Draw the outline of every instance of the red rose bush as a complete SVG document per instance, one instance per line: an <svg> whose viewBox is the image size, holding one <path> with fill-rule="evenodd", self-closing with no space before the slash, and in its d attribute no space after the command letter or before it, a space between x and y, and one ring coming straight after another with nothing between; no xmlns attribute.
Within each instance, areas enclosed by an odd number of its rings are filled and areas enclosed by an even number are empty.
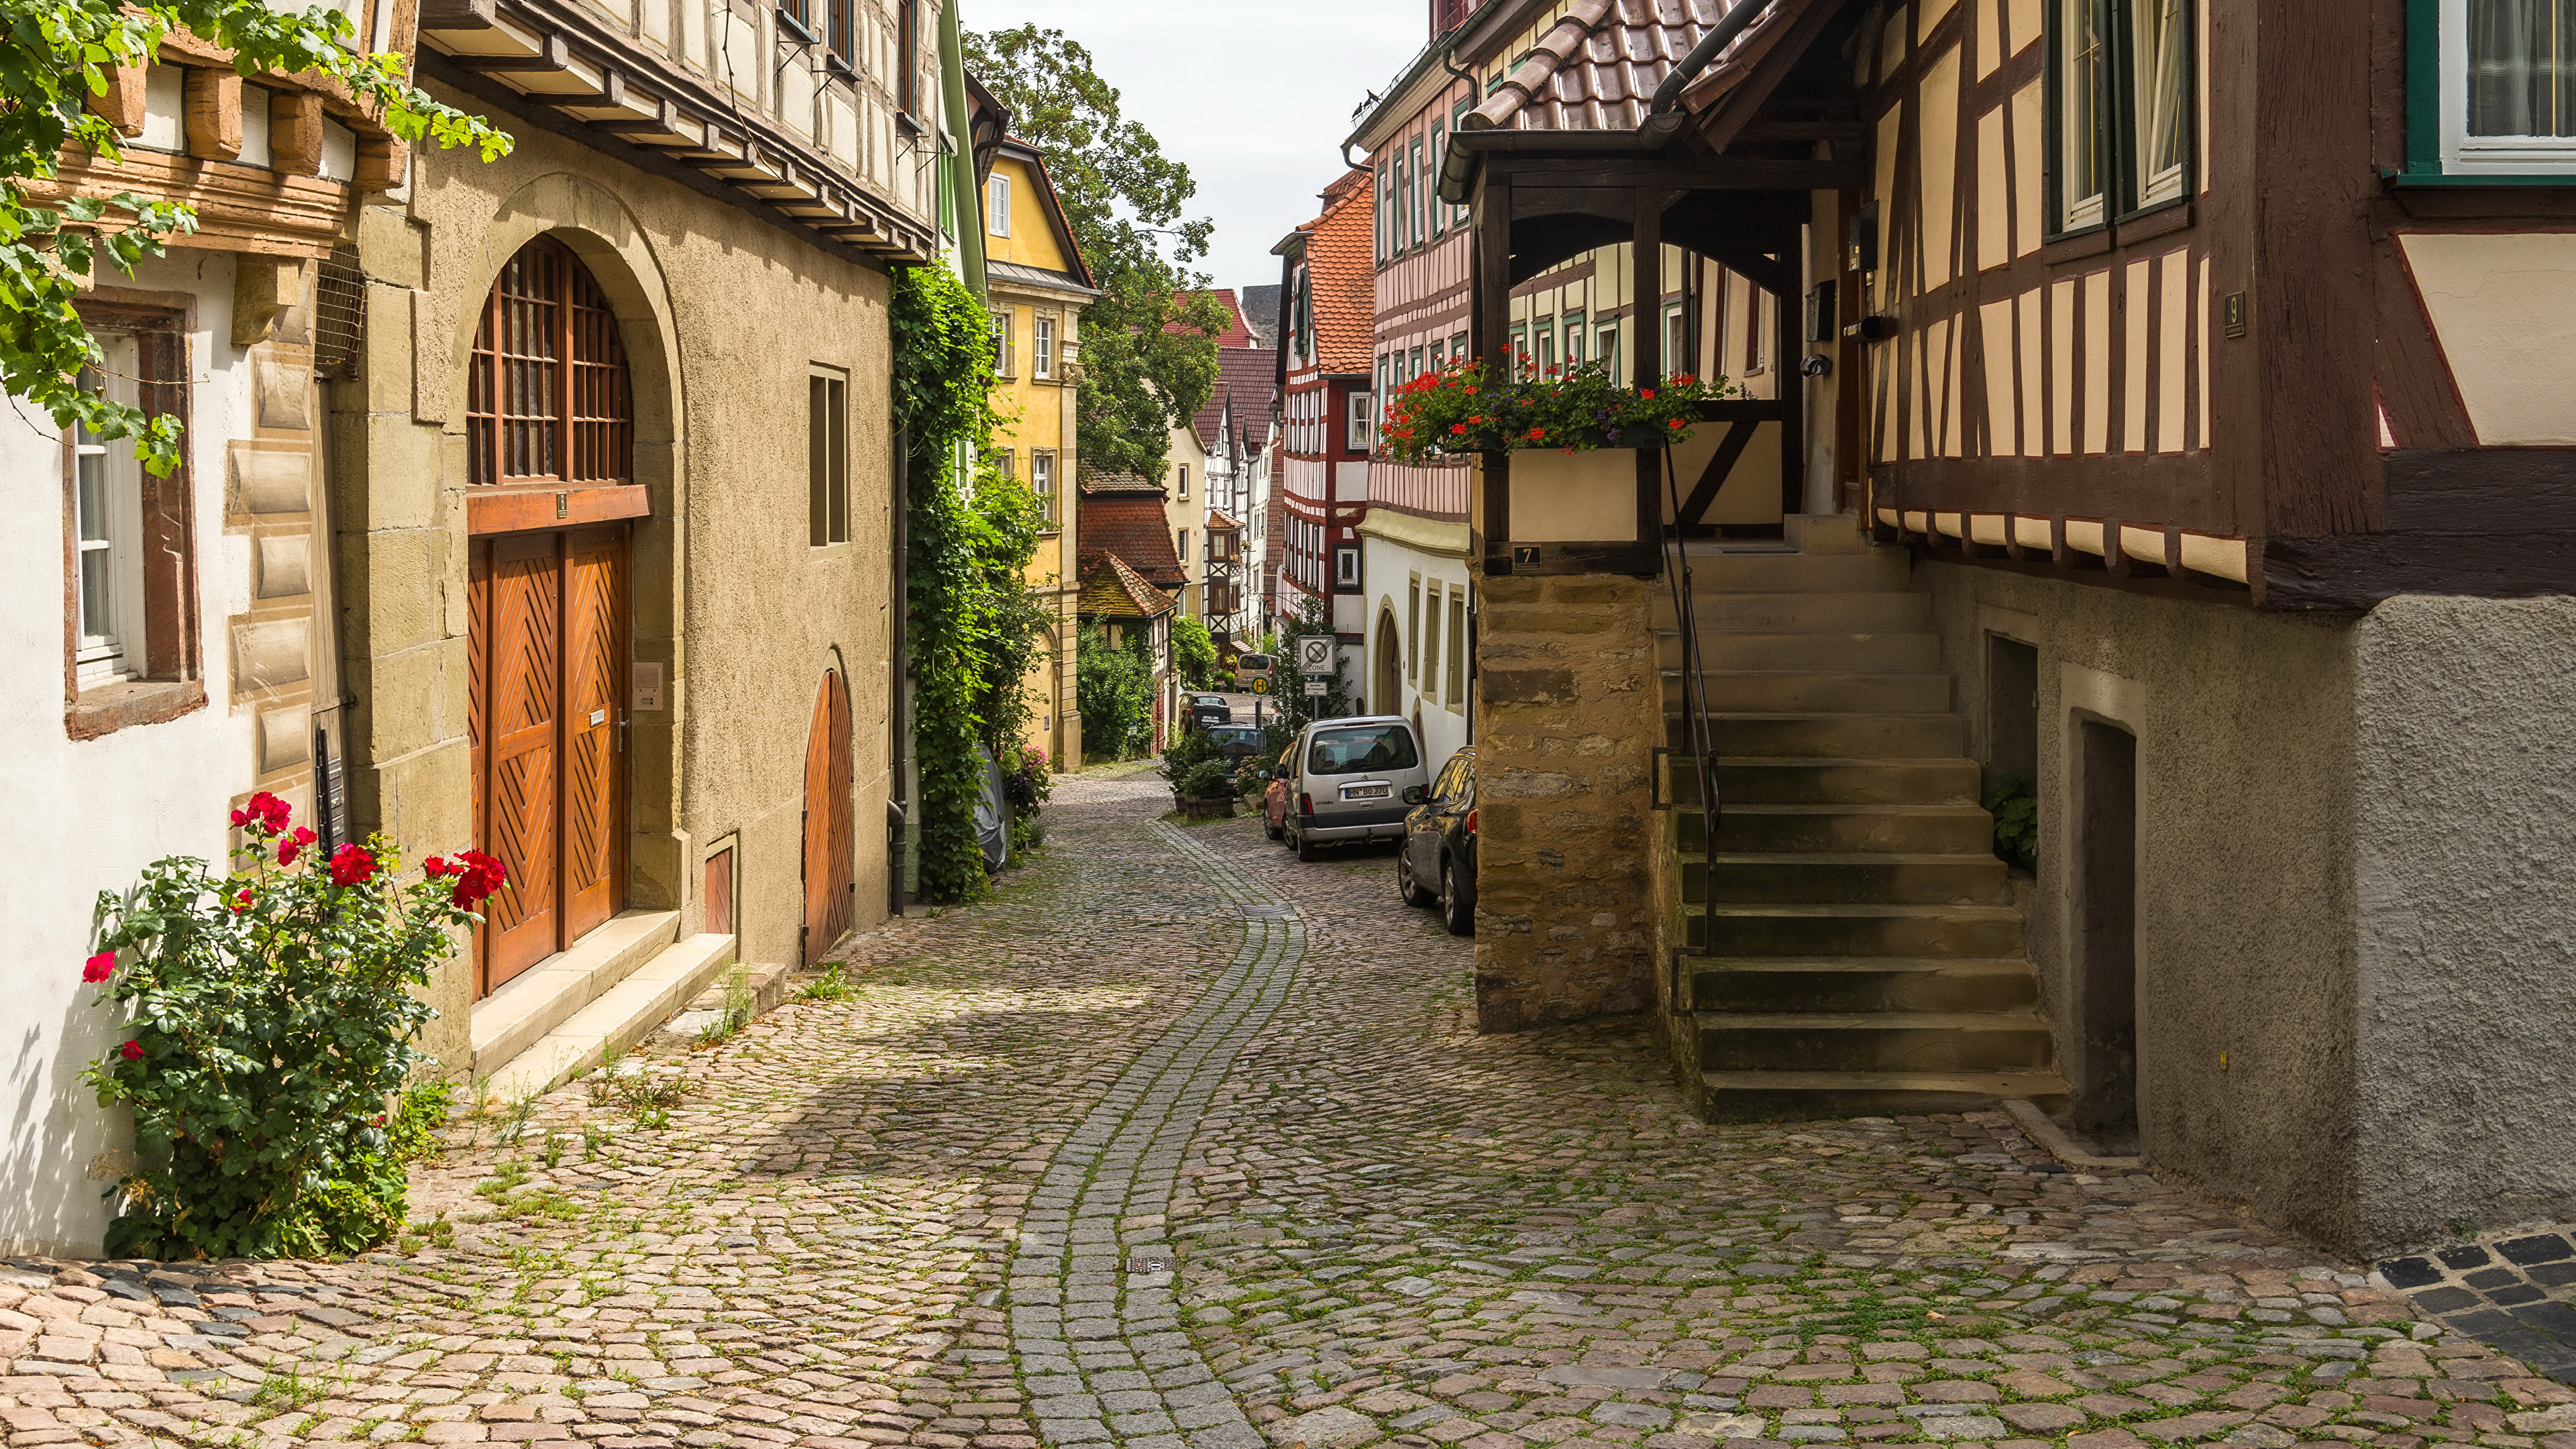
<svg viewBox="0 0 2576 1449"><path fill-rule="evenodd" d="M381 1241L400 1224L405 1205L404 1172L387 1146L385 1107L418 1060L416 1036L433 1013L416 993L506 876L502 863L474 850L428 861L419 877L404 882L398 852L382 837L341 845L322 859L313 830L293 826L287 803L264 791L230 817L240 837L230 875L186 856L156 861L128 894L101 893L102 936L81 971L125 1023L115 1046L83 1071L104 1104L126 1103L134 1117L137 1163L121 1184L125 1207L107 1235L108 1256L156 1258L354 1254Z"/></svg>

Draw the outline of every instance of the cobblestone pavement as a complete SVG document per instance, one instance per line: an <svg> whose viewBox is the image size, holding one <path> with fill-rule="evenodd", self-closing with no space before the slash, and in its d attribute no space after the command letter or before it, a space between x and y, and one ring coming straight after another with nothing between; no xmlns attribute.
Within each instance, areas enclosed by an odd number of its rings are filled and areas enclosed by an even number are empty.
<svg viewBox="0 0 2576 1449"><path fill-rule="evenodd" d="M1468 1024L1467 946L1397 904L1382 854L1298 866L1245 820L1183 830L1159 823L1156 778L1068 780L1050 808L1055 843L988 905L897 923L850 946L846 998L795 1001L723 1045L647 1061L461 1126L448 1155L414 1180L415 1233L353 1264L20 1264L0 1270L0 1421L10 1444L586 1441L602 1445L1220 1448L1767 1449L1810 1441L2097 1449L2184 1442L2576 1449L2576 1392L2429 1321L2385 1281L2330 1263L2143 1174L2103 1179L2062 1171L1998 1115L1709 1128L1681 1113L1638 1023L1484 1039Z"/></svg>

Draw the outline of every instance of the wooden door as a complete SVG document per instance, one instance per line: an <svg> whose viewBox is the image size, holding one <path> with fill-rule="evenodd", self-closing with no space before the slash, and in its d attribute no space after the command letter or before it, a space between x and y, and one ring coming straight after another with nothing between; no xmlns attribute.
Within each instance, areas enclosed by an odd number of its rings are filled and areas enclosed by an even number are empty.
<svg viewBox="0 0 2576 1449"><path fill-rule="evenodd" d="M558 829L560 802L562 612L559 555L561 534L498 538L490 546L483 668L479 671L486 691L481 816L483 847L506 865L507 882L486 904L483 989L492 990L560 948Z"/></svg>
<svg viewBox="0 0 2576 1449"><path fill-rule="evenodd" d="M569 944L614 915L623 868L622 682L626 675L625 620L625 529L620 526L571 532L565 536L562 591L564 662L562 849L563 940Z"/></svg>
<svg viewBox="0 0 2576 1449"><path fill-rule="evenodd" d="M826 670L809 730L803 825L804 964L820 962L852 925L854 819L849 696L841 674Z"/></svg>
<svg viewBox="0 0 2576 1449"><path fill-rule="evenodd" d="M608 920L624 903L626 808L622 682L626 676L626 529L617 527L503 536L474 542L469 562L469 732L475 841L507 866L507 883L488 903L477 941L478 995L487 994Z"/></svg>

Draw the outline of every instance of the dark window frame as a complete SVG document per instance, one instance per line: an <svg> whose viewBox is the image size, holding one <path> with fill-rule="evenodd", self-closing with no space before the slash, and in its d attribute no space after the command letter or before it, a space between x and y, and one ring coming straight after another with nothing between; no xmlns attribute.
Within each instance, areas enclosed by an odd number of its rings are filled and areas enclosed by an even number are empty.
<svg viewBox="0 0 2576 1449"><path fill-rule="evenodd" d="M2103 218L2076 227L2065 227L2062 188L2064 125L2064 21L2068 0L2046 0L2043 16L2043 74L2042 241L2046 243L2098 233L2146 216L2191 204L2198 189L2200 88L2203 80L2198 65L2198 0L2180 0L2183 41L2181 59L2184 95L2181 110L2182 175L2178 195L2142 204L2137 106L2139 85L2134 8L2155 0L2078 0L2091 9L2104 37L2103 123L2095 143L2095 163L2104 179Z"/></svg>

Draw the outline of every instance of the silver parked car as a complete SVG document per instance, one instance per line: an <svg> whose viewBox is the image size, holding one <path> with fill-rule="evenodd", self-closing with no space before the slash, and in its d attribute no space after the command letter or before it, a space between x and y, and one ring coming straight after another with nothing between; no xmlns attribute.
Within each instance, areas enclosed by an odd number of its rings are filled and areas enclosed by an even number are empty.
<svg viewBox="0 0 2576 1449"><path fill-rule="evenodd" d="M1404 799L1408 791L1428 784L1423 752L1409 722L1397 716L1367 716L1311 722L1303 732L1293 756L1293 777L1286 783L1285 839L1301 860L1315 860L1319 845L1401 839L1410 805Z"/></svg>

